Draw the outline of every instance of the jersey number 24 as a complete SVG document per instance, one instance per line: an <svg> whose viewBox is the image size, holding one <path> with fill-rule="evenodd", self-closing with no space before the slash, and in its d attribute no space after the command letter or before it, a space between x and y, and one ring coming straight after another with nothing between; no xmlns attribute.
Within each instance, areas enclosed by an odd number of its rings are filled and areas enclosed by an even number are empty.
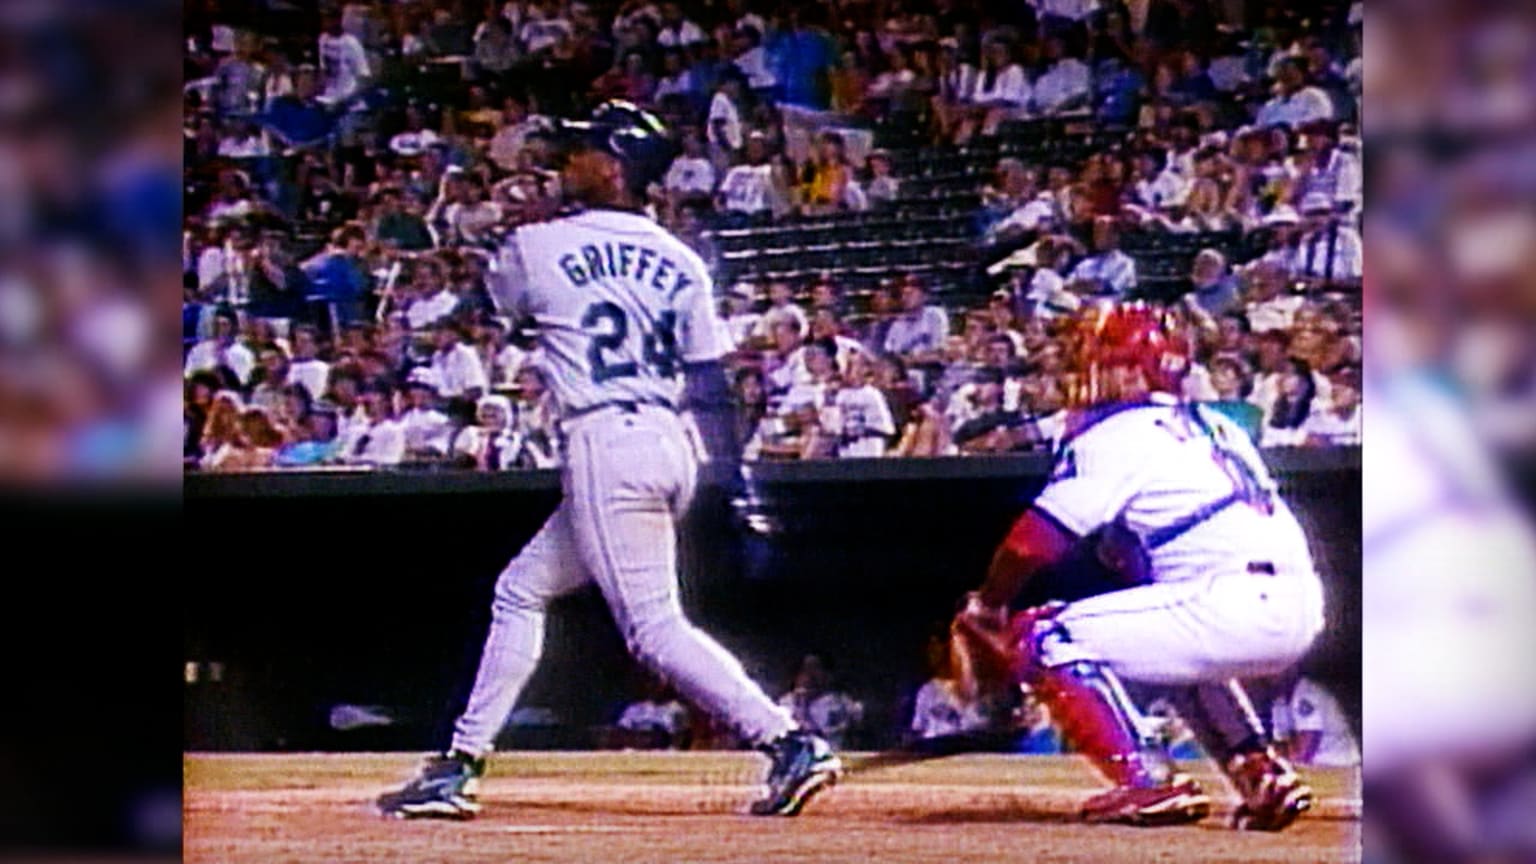
<svg viewBox="0 0 1536 864"><path fill-rule="evenodd" d="M633 360L613 359L606 355L616 354L623 358L623 348L629 335L629 317L621 306L609 301L600 301L587 308L580 322L583 329L592 334L587 354L593 383L600 384L612 379L635 376L640 373L640 365ZM678 372L678 355L676 341L676 312L664 309L658 316L652 331L642 336L642 359L659 377L672 377Z"/></svg>

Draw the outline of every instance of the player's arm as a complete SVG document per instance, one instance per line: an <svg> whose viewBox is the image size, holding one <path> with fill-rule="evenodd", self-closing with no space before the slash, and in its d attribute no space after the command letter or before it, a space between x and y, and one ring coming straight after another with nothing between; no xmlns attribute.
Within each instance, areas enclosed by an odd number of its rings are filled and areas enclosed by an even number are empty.
<svg viewBox="0 0 1536 864"><path fill-rule="evenodd" d="M726 329L719 321L707 268L698 256L688 256L697 280L676 299L678 316L677 346L684 376L683 408L692 413L708 454L712 460L732 460L736 458L734 438L734 401L724 362L731 348L725 337Z"/></svg>
<svg viewBox="0 0 1536 864"><path fill-rule="evenodd" d="M498 313L516 320L531 316L527 292L528 276L520 249L519 235L515 230L502 243L489 263L486 281L487 291Z"/></svg>
<svg viewBox="0 0 1536 864"><path fill-rule="evenodd" d="M1043 511L1031 507L1014 523L1007 536L996 550L976 599L988 609L1005 609L1022 590L1031 576L1065 557L1078 539Z"/></svg>

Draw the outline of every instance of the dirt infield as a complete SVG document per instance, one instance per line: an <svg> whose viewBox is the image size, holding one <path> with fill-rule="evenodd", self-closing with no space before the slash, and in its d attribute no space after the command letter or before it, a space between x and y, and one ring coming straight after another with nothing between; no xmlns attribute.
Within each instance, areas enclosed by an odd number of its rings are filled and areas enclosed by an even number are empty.
<svg viewBox="0 0 1536 864"><path fill-rule="evenodd" d="M1072 816L1078 801L1099 786L1085 763L1071 757L965 756L852 776L819 798L798 819L762 819L741 815L762 770L759 757L742 753L637 753L511 754L495 756L483 794L485 809L477 820L465 823L403 822L380 818L370 806L371 798L409 776L420 757L396 754L188 755L185 759L184 861L229 864L241 862L587 862L691 862L717 864L795 861L957 862L962 861L1099 862L1342 862L1359 860L1359 788L1354 771L1307 771L1320 799L1318 808L1283 834L1235 833L1224 826L1231 807L1219 778L1205 766L1192 767L1219 800L1217 812L1199 825L1151 829L1076 824Z"/></svg>

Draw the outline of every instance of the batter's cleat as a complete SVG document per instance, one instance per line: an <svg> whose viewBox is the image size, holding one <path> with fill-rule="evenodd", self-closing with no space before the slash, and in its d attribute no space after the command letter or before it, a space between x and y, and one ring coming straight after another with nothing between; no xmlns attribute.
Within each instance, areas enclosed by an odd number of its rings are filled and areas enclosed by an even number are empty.
<svg viewBox="0 0 1536 864"><path fill-rule="evenodd" d="M835 784L843 771L842 763L825 740L802 730L794 730L762 748L773 761L767 778L768 796L752 803L750 811L753 815L768 816L774 815L795 816L816 793Z"/></svg>
<svg viewBox="0 0 1536 864"><path fill-rule="evenodd" d="M1091 823L1114 823L1141 826L1159 826L1185 824L1198 821L1210 814L1211 800L1196 781L1186 775L1175 774L1165 783L1154 786L1119 786L1091 798L1082 806L1081 819Z"/></svg>
<svg viewBox="0 0 1536 864"><path fill-rule="evenodd" d="M1312 808L1314 798L1312 789L1304 783L1289 762L1268 747L1263 750L1234 756L1225 767L1228 776L1244 800L1233 814L1232 826L1239 830L1280 831L1292 824L1298 817Z"/></svg>
<svg viewBox="0 0 1536 864"><path fill-rule="evenodd" d="M479 782L485 771L485 760L456 752L431 756L420 770L418 775L397 791L386 793L377 799L376 804L383 815L399 819L428 818L462 820L472 819L480 809L478 798Z"/></svg>

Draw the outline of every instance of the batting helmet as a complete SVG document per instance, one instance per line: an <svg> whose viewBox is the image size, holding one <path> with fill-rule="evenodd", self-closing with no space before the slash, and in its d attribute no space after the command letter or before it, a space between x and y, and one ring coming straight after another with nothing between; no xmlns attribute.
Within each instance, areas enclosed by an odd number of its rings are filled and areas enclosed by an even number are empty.
<svg viewBox="0 0 1536 864"><path fill-rule="evenodd" d="M639 197L648 184L660 178L668 168L678 149L665 124L653 114L627 101L610 100L598 106L587 121L562 121L559 128L563 143L573 150L593 149L612 154L623 163L630 193Z"/></svg>
<svg viewBox="0 0 1536 864"><path fill-rule="evenodd" d="M1068 334L1068 354L1072 368L1078 375L1077 386L1068 394L1070 402L1083 406L1132 398L1140 391L1178 392L1183 378L1189 367L1190 347L1176 323L1167 312L1142 302L1108 303L1088 305L1078 316L1075 327Z"/></svg>

